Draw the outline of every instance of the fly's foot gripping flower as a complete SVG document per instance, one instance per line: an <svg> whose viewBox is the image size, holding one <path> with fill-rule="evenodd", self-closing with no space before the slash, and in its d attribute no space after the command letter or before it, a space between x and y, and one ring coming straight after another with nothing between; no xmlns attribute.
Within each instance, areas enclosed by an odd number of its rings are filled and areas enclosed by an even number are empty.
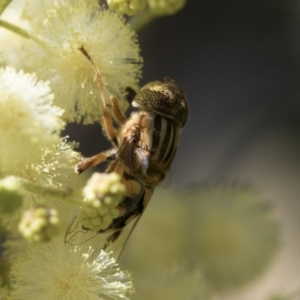
<svg viewBox="0 0 300 300"><path fill-rule="evenodd" d="M108 6L109 6L111 10L115 11L120 14L126 14L130 16L133 15L137 14L139 11L145 9L146 5L146 1L144 0L107 0Z"/></svg>
<svg viewBox="0 0 300 300"><path fill-rule="evenodd" d="M106 174L94 173L87 183L83 191L84 197L84 202L78 214L78 218L84 227L90 230L95 231L103 230L109 227L113 219L117 218L121 214L117 207L122 200L125 192L125 186L121 182L121 177L115 173Z"/></svg>
<svg viewBox="0 0 300 300"><path fill-rule="evenodd" d="M168 15L172 15L176 13L182 9L185 4L187 0L148 0L148 4L149 8L153 14L159 16Z"/></svg>
<svg viewBox="0 0 300 300"><path fill-rule="evenodd" d="M10 214L12 213L22 205L23 201L23 196L21 188L19 181L16 177L10 176L0 180L0 215Z"/></svg>
<svg viewBox="0 0 300 300"><path fill-rule="evenodd" d="M34 242L43 242L48 241L54 237L58 232L58 225L59 221L57 211L43 206L39 206L35 208L24 212L22 219L19 225L19 230L24 237L28 240Z"/></svg>

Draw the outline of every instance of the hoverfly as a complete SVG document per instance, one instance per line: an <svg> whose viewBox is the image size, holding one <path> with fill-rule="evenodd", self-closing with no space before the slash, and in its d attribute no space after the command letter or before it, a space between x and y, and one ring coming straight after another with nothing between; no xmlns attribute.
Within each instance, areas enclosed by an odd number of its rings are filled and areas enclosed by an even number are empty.
<svg viewBox="0 0 300 300"><path fill-rule="evenodd" d="M135 220L132 231L148 203L155 188L165 177L166 173L170 168L176 152L181 129L185 126L188 116L188 107L185 95L179 86L171 79L165 77L164 82L156 81L146 84L133 98L132 105L139 109L127 119L120 109L116 96L110 96L111 106L115 119L120 125L117 131L113 125L113 120L105 99L101 74L90 56L83 47L78 48L90 62L96 75L101 99L103 103L103 125L105 133L112 144L113 148L90 157L82 159L75 167L75 171L78 175L87 169L105 161L109 163L105 173L115 172L119 174L126 189L126 193L118 208L123 211L122 216L115 218L107 229L98 231L98 233L110 232L103 249L115 241L123 229L130 221ZM70 240L75 230L72 228L76 215L66 233L65 241ZM89 231L88 227L82 229Z"/></svg>

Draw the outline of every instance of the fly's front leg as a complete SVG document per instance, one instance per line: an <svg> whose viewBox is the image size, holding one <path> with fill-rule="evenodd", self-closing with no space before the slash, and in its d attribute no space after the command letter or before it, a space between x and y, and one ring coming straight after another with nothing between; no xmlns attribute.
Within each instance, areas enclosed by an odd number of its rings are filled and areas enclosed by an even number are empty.
<svg viewBox="0 0 300 300"><path fill-rule="evenodd" d="M111 94L110 99L112 105L113 111L117 121L121 124L122 124L126 121L126 117L122 112L119 105L119 102L116 96Z"/></svg>
<svg viewBox="0 0 300 300"><path fill-rule="evenodd" d="M118 146L118 141L116 135L116 131L113 125L112 119L109 111L107 107L104 107L103 112L103 124L105 133L108 138L112 143L114 146Z"/></svg>
<svg viewBox="0 0 300 300"><path fill-rule="evenodd" d="M115 158L116 151L114 150L109 150L97 154L91 157L86 158L82 158L82 160L75 166L75 170L74 168L76 174L80 174L84 171L94 166L103 162L103 161L107 161L111 160Z"/></svg>
<svg viewBox="0 0 300 300"><path fill-rule="evenodd" d="M117 121L118 122L121 124L125 123L125 122L127 119L123 112L121 110L119 105L119 101L115 94L110 96L110 100L112 107L113 111ZM125 89L126 93L126 98L129 103L131 103L133 100L136 94L136 93L132 88L128 87Z"/></svg>
<svg viewBox="0 0 300 300"><path fill-rule="evenodd" d="M118 146L118 142L116 136L116 131L113 125L112 119L105 99L105 95L104 92L102 75L101 74L90 55L89 54L86 50L83 45L77 49L83 53L83 54L90 62L93 68L97 78L97 84L99 88L100 93L100 97L103 105L103 123L104 129L106 136L110 139L114 146Z"/></svg>

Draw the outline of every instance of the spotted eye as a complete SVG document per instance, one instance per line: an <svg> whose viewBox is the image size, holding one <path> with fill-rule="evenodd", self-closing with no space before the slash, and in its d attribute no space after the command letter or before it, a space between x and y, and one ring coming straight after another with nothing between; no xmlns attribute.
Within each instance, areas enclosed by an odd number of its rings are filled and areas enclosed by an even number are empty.
<svg viewBox="0 0 300 300"><path fill-rule="evenodd" d="M164 116L176 122L180 127L184 126L187 120L188 116L188 108L186 98L183 92L179 86L175 82L175 81L169 78L165 78L164 82L158 81L151 82L142 87L135 97L133 101L133 106L148 110Z"/></svg>

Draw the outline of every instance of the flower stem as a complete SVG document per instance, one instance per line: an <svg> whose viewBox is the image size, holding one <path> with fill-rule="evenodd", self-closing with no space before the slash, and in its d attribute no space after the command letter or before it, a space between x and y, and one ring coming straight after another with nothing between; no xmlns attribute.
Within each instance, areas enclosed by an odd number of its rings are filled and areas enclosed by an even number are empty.
<svg viewBox="0 0 300 300"><path fill-rule="evenodd" d="M140 32L143 28L154 20L158 16L153 15L151 11L149 10L145 10L141 12L133 18L131 19L130 24L133 30L137 31L135 32Z"/></svg>
<svg viewBox="0 0 300 300"><path fill-rule="evenodd" d="M17 26L5 21L0 19L0 26L9 30L25 38L34 40L35 41L40 43L41 41L37 38L33 36L25 30Z"/></svg>
<svg viewBox="0 0 300 300"><path fill-rule="evenodd" d="M2 13L10 3L12 0L3 0L5 1L2 0L2 2L0 2L0 16Z"/></svg>

